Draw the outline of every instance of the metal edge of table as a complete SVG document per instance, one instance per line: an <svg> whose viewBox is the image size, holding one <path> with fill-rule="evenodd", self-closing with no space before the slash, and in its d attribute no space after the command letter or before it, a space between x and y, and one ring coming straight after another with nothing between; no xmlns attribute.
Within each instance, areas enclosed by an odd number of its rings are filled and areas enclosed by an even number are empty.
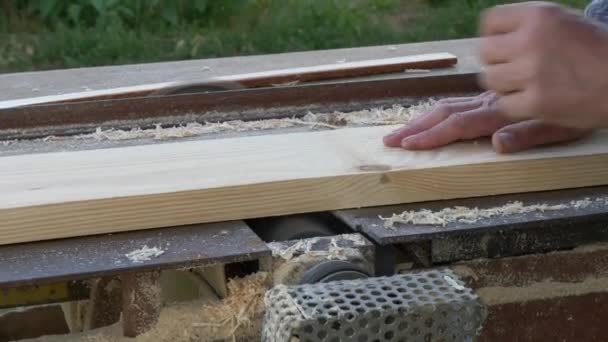
<svg viewBox="0 0 608 342"><path fill-rule="evenodd" d="M162 269L196 267L219 263L226 263L252 260L271 255L270 248L242 221L233 221L210 224L204 224L109 234L0 246L0 287L13 287L65 281L87 279L95 277ZM158 247L164 252L160 255L139 263L131 261L126 254L145 246L151 248Z"/></svg>

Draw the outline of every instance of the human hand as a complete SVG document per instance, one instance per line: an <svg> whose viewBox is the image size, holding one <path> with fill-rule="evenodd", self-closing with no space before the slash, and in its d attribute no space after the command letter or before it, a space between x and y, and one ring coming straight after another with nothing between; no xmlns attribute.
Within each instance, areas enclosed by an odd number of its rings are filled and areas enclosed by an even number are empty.
<svg viewBox="0 0 608 342"><path fill-rule="evenodd" d="M530 2L495 7L483 14L482 27L481 59L487 65L480 77L481 85L500 94L496 106L504 116L514 120L531 119L540 119L545 122L575 128L590 129L608 127L608 50L608 33L606 26L559 5L539 2ZM518 125L532 125L529 123L522 123Z"/></svg>
<svg viewBox="0 0 608 342"><path fill-rule="evenodd" d="M509 118L504 115L496 104L501 98L495 93L490 91L475 97L459 98L452 98L441 100L430 112L423 114L405 126L384 137L384 145L391 147L402 147L409 150L427 150L449 144L456 141L492 136L492 143L495 150L500 153L512 153L547 144L575 140L585 135L588 131L584 130L562 127L545 123L539 120L529 120L521 121Z"/></svg>

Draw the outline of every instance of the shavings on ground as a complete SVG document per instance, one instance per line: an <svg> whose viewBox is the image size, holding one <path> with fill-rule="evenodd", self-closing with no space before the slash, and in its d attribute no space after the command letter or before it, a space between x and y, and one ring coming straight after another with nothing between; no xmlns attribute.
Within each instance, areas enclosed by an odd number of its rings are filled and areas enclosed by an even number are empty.
<svg viewBox="0 0 608 342"><path fill-rule="evenodd" d="M380 217L384 222L385 227L391 229L395 229L395 225L399 223L403 224L426 225L444 226L454 222L469 224L473 224L483 219L500 216L504 216L534 212L541 212L561 210L569 208L581 209L589 206L595 203L606 204L607 198L600 197L593 200L586 198L582 200L572 201L565 204L550 205L546 204L540 204L524 205L521 201L510 202L502 206L498 207L480 209L476 207L472 208L461 206L447 208L437 211L432 211L428 209L423 209L415 211L405 211L400 214L394 214L389 217Z"/></svg>
<svg viewBox="0 0 608 342"><path fill-rule="evenodd" d="M259 272L242 278L235 278L230 280L227 285L229 296L222 300L221 305L208 305L201 308L201 312L205 315L197 322L192 323L192 327L196 329L203 329L196 335L206 337L216 335L225 339L236 340L236 336L253 338L261 332L262 326L262 318L264 310L264 296L269 287L269 274L265 272Z"/></svg>
<svg viewBox="0 0 608 342"><path fill-rule="evenodd" d="M142 248L132 251L124 255L132 262L135 263L140 263L151 260L151 258L155 258L163 254L164 254L164 250L157 247L151 247L151 248L146 245L145 244Z"/></svg>
<svg viewBox="0 0 608 342"><path fill-rule="evenodd" d="M174 304L162 308L157 324L149 331L134 338L122 337L121 322L105 327L85 332L66 335L45 336L31 341L43 342L163 342L220 341L249 341L260 340L264 311L264 295L270 287L269 274L265 272L259 272L240 278L233 278L227 283L229 295L220 301L215 298L202 298L198 300Z"/></svg>

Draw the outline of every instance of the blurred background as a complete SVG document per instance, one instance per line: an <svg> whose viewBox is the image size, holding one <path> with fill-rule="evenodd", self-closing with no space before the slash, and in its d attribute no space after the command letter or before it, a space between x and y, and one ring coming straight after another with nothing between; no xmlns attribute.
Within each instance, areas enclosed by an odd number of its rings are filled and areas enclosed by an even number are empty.
<svg viewBox="0 0 608 342"><path fill-rule="evenodd" d="M36 70L190 59L388 44L471 37L476 35L480 10L497 4L515 2L505 0L255 0L0 0L0 73ZM583 9L588 0L562 0L557 2Z"/></svg>

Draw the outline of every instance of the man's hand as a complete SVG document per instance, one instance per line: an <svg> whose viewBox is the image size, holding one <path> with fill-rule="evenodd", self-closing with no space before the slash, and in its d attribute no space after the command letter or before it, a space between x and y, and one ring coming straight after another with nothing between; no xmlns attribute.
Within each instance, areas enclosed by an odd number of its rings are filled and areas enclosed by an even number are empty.
<svg viewBox="0 0 608 342"><path fill-rule="evenodd" d="M588 129L608 127L608 32L604 26L566 8L548 3L533 2L494 7L483 14L482 27L481 59L487 65L479 80L485 88L498 93L497 108L507 117L513 119L541 119L545 122L562 125L567 127ZM473 102L468 104L459 104L457 110L471 111ZM476 114L492 112L481 107Z"/></svg>
<svg viewBox="0 0 608 342"><path fill-rule="evenodd" d="M544 123L539 120L530 120L522 121L507 118L500 110L496 103L501 99L493 92L487 92L476 97L447 99L439 101L438 105L430 112L422 115L406 126L385 137L383 142L390 147L402 147L409 150L424 150L439 147L456 141L491 136L494 149L500 153L511 153L546 144L569 141L579 138L586 134L585 130L562 127Z"/></svg>

